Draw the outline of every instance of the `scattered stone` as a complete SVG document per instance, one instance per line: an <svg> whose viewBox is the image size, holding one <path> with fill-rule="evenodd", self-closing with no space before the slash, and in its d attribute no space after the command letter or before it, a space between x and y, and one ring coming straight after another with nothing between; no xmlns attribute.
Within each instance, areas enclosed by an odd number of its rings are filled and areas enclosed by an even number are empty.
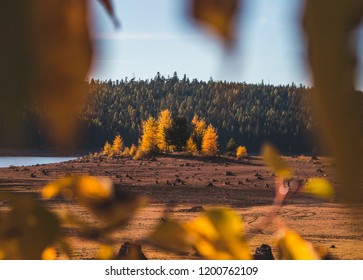
<svg viewBox="0 0 363 280"><path fill-rule="evenodd" d="M269 184L265 184L264 188L266 189L270 188L270 185Z"/></svg>
<svg viewBox="0 0 363 280"><path fill-rule="evenodd" d="M175 183L182 183L182 180L179 178L178 177L175 181Z"/></svg>
<svg viewBox="0 0 363 280"><path fill-rule="evenodd" d="M149 161L154 162L158 160L154 157Z"/></svg>
<svg viewBox="0 0 363 280"><path fill-rule="evenodd" d="M33 173L31 173L30 176L32 178L36 178L36 175Z"/></svg>
<svg viewBox="0 0 363 280"><path fill-rule="evenodd" d="M263 176L257 172L257 173L254 174L255 177L258 177Z"/></svg>
<svg viewBox="0 0 363 280"><path fill-rule="evenodd" d="M263 180L265 179L261 176L258 176L257 179L259 180Z"/></svg>
<svg viewBox="0 0 363 280"><path fill-rule="evenodd" d="M211 183L208 183L205 187L211 188L215 188L216 187L213 183L209 182Z"/></svg>
<svg viewBox="0 0 363 280"><path fill-rule="evenodd" d="M226 185L230 185L230 181L227 180L227 182L226 180L224 184Z"/></svg>
<svg viewBox="0 0 363 280"><path fill-rule="evenodd" d="M206 210L202 207L204 206L195 206L187 210L187 212L194 212L192 213L198 212L202 212Z"/></svg>
<svg viewBox="0 0 363 280"><path fill-rule="evenodd" d="M120 248L120 249L117 255L117 259L122 260L147 260L146 256L144 254L141 249L141 246L135 243L125 242Z"/></svg>
<svg viewBox="0 0 363 280"><path fill-rule="evenodd" d="M246 183L251 182L248 178L245 180Z"/></svg>
<svg viewBox="0 0 363 280"><path fill-rule="evenodd" d="M227 176L234 176L234 174L230 171L226 171L225 174Z"/></svg>
<svg viewBox="0 0 363 280"><path fill-rule="evenodd" d="M256 260L275 260L274 255L273 257L272 251L270 246L266 244L262 244L261 246L256 248L255 253L253 256L253 259Z"/></svg>
<svg viewBox="0 0 363 280"><path fill-rule="evenodd" d="M241 185L245 185L242 181L238 181L238 184Z"/></svg>
<svg viewBox="0 0 363 280"><path fill-rule="evenodd" d="M316 170L316 172L320 173L324 173L324 171L323 170L319 168L319 169Z"/></svg>
<svg viewBox="0 0 363 280"><path fill-rule="evenodd" d="M334 245L332 245L329 247L335 249L337 247Z"/></svg>

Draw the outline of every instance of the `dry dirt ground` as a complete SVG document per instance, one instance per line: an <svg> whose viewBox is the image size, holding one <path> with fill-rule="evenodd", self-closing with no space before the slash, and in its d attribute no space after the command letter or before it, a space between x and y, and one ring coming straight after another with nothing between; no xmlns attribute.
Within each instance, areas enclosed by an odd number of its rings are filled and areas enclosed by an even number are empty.
<svg viewBox="0 0 363 280"><path fill-rule="evenodd" d="M151 230L160 223L167 205L174 204L173 208L169 214L174 219L189 220L201 213L187 210L198 205L206 208L217 205L230 206L240 214L247 231L253 231L254 227L269 213L274 196L274 176L259 157L253 157L247 160L239 161L228 158L207 159L186 157L182 155L170 155L153 160L107 159L102 161L84 158L64 163L23 167L0 168L0 192L24 193L38 197L41 189L47 182L71 174L88 174L96 176L107 176L127 190L149 196L149 204L138 212L126 228L116 232L113 237L116 241L115 250L119 249L120 245L126 241L139 241L146 237ZM319 246L325 247L336 259L363 259L363 236L362 231L363 207L355 208L357 215L352 215L351 209L343 204L336 198L330 201L326 201L306 195L299 195L290 198L280 211L279 215L287 226L297 231L306 239ZM338 185L334 177L334 165L327 157L312 161L309 157L286 157L287 162L294 170L295 179L303 179L313 177L328 177L336 187ZM97 246L78 238L77 230L66 230L73 248L72 259L91 259L95 257ZM148 259L190 259L199 258L192 252L185 254L171 254L146 245L142 248ZM265 230L255 235L248 241L252 253L259 246L264 243L274 245L274 232L277 226L272 224ZM87 219L91 219L89 213L75 203L63 200L49 203L49 207L56 211L67 209ZM6 205L0 203L0 212L6 211ZM273 251L276 255L276 249L273 245Z"/></svg>

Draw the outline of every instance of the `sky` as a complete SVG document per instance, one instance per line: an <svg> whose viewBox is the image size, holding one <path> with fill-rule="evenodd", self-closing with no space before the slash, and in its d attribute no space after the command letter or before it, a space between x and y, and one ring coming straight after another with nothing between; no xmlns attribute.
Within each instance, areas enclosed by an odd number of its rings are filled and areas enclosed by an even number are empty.
<svg viewBox="0 0 363 280"><path fill-rule="evenodd" d="M302 0L244 0L241 8L237 29L237 45L232 53L226 51L222 44L217 40L197 27L188 15L189 0L113 0L117 17L121 23L121 27L117 30L101 5L95 0L91 0L92 37L94 41L96 55L89 77L103 80L131 78L142 79L151 79L159 72L166 77L172 76L175 70L180 78L185 74L188 78L208 81L209 79L251 83L280 84L298 84L310 85L310 78L308 68L305 63L304 39L300 28L301 6Z"/></svg>

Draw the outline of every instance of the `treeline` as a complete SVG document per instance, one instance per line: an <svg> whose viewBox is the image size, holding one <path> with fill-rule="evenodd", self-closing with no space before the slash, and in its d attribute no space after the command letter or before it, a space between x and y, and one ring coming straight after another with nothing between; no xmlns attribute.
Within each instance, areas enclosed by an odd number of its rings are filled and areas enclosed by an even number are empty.
<svg viewBox="0 0 363 280"><path fill-rule="evenodd" d="M112 81L89 80L87 84L89 95L82 112L79 117L82 124L81 129L82 139L75 146L81 149L101 149L106 141L111 142L117 134L121 135L126 146L137 145L142 133L142 123L150 117L159 115L162 110L169 109L173 118L184 117L189 124L196 114L215 127L218 137L219 151L224 151L229 140L233 138L237 145L245 146L251 152L258 152L262 144L267 141L271 142L281 151L285 153L310 153L313 148L309 139L314 127L311 109L307 104L311 90L303 86L298 86L294 84L277 86L263 84L251 84L210 80L209 82L188 79L185 75L180 79L175 72L172 77L164 77L158 73L152 80L140 80L128 79ZM44 139L44 131L37 126L37 120L42 119L34 106L22 114L27 147L36 148L42 148L47 147ZM1 147L11 146L12 143L6 143L0 141Z"/></svg>
<svg viewBox="0 0 363 280"><path fill-rule="evenodd" d="M111 141L115 135L121 134L126 144L137 143L142 131L142 122L146 120L151 116L157 116L163 109L169 109L174 117L181 116L186 118L190 122L196 114L201 117L208 123L213 124L218 133L219 146L220 152L224 150L230 138L234 139L238 145L246 146L251 152L258 152L262 144L267 141L274 143L281 151L294 153L311 152L312 147L306 136L311 133L313 125L309 107L305 105L307 102L309 91L306 87L293 85L279 86L260 84L252 84L216 81L211 80L207 82L188 79L185 75L181 80L175 72L173 77L166 78L158 73L153 79L144 81L126 80L109 81L91 80L89 84L89 101L86 105L82 117L87 122L88 132L87 143L88 147L101 147L105 141Z"/></svg>

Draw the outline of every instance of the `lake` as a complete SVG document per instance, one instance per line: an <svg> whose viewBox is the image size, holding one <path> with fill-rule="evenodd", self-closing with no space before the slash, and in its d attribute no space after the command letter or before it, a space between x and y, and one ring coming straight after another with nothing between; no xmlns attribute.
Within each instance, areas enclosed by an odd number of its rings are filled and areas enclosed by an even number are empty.
<svg viewBox="0 0 363 280"><path fill-rule="evenodd" d="M46 164L63 162L76 159L76 157L34 157L28 156L30 157L0 157L0 168L2 167L17 166L27 166L39 164Z"/></svg>

